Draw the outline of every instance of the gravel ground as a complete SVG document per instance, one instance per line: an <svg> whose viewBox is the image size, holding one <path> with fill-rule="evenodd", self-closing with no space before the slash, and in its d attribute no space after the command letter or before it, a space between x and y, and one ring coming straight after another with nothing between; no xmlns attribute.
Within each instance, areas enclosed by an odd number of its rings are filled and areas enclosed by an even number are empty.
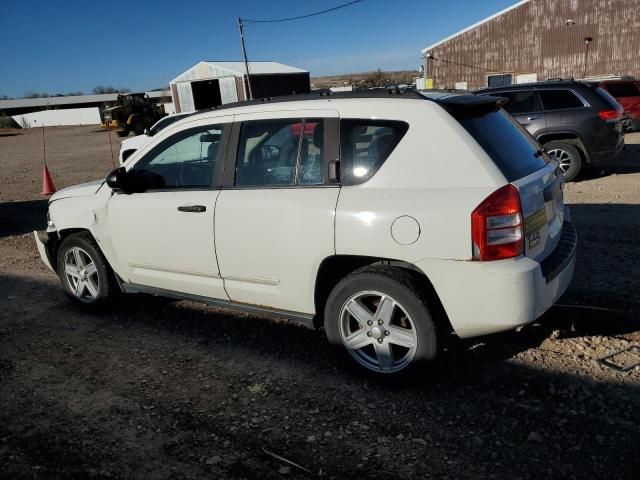
<svg viewBox="0 0 640 480"><path fill-rule="evenodd" d="M563 299L540 320L520 331L467 341L453 341L431 370L403 385L378 384L354 374L328 349L322 335L285 322L146 296L123 297L108 311L88 314L70 305L54 276L41 264L28 231L41 226L46 205L41 196L42 131L0 131L0 478L448 478L623 478L636 479L640 464L640 367L623 374L600 364L597 359L640 343L640 254L640 134L627 136L628 149L620 162L606 171L591 171L565 189L581 240L575 281ZM95 127L59 127L46 130L49 165L58 188L102 176L112 167L106 134ZM640 354L628 354L612 361L640 360ZM120 140L113 135L115 154Z"/></svg>

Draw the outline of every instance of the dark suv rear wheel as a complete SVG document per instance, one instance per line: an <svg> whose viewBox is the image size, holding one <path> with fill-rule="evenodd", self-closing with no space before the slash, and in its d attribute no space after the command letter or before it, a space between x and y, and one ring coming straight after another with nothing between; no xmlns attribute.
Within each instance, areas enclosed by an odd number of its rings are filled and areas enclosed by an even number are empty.
<svg viewBox="0 0 640 480"><path fill-rule="evenodd" d="M560 169L562 170L564 177L567 182L574 180L580 172L582 168L582 157L578 148L570 143L559 141L553 141L544 145L545 148L550 156L558 161Z"/></svg>

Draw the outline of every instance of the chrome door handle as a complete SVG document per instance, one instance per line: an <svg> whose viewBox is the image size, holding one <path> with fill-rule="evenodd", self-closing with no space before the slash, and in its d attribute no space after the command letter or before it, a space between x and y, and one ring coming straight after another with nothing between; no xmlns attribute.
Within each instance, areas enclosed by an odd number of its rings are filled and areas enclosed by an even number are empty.
<svg viewBox="0 0 640 480"><path fill-rule="evenodd" d="M183 212L198 213L202 213L206 211L206 206L200 205L185 205L177 207L177 210Z"/></svg>
<svg viewBox="0 0 640 480"><path fill-rule="evenodd" d="M535 116L531 117L528 117L527 119L528 121L532 121L540 119L540 117L536 117Z"/></svg>

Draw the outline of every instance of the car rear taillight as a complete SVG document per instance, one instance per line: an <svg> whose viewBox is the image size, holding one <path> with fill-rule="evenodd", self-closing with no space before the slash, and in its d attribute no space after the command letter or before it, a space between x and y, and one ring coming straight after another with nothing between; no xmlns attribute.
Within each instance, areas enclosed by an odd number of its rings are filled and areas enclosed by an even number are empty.
<svg viewBox="0 0 640 480"><path fill-rule="evenodd" d="M603 120L607 121L608 120L616 120L620 118L621 118L621 112L617 110L603 110L598 113L599 117Z"/></svg>
<svg viewBox="0 0 640 480"><path fill-rule="evenodd" d="M497 190L488 197L472 212L471 219L472 225L473 259L480 261L489 261L513 258L521 255L524 251L523 221L522 210L518 189L513 185L509 184Z"/></svg>

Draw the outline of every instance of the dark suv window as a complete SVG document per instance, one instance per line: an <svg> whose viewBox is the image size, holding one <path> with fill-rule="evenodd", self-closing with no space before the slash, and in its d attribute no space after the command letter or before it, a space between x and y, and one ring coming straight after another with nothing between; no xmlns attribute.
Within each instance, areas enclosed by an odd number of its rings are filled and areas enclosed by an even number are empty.
<svg viewBox="0 0 640 480"><path fill-rule="evenodd" d="M541 110L540 103L536 91L514 91L510 92L504 92L496 93L493 95L508 98L508 102L504 106L505 110L509 112L510 114L515 115L527 113L538 112Z"/></svg>
<svg viewBox="0 0 640 480"><path fill-rule="evenodd" d="M462 125L480 145L494 162L509 182L522 178L544 167L545 163L538 151L539 147L533 139L513 118L501 111L491 111L480 115L458 118Z"/></svg>
<svg viewBox="0 0 640 480"><path fill-rule="evenodd" d="M366 120L354 120L348 119L341 121L341 182L346 185L353 185L361 183L371 178L393 151L408 129L408 125L404 122L394 121Z"/></svg>
<svg viewBox="0 0 640 480"><path fill-rule="evenodd" d="M628 82L630 83L608 83L604 85L606 89L613 97L618 98L622 98L640 96L640 89L634 83Z"/></svg>
<svg viewBox="0 0 640 480"><path fill-rule="evenodd" d="M585 107L583 103L574 93L569 90L540 90L539 92L544 109L545 110L555 110L577 108Z"/></svg>

